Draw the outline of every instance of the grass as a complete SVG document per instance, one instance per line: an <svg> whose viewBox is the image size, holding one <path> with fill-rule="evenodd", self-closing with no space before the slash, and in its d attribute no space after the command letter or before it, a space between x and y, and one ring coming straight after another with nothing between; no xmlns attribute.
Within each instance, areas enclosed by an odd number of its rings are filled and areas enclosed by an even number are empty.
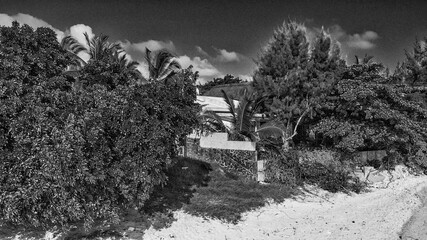
<svg viewBox="0 0 427 240"><path fill-rule="evenodd" d="M187 158L179 158L176 163L168 172L169 179L167 185L162 188L155 189L154 193L146 205L146 211L151 213L158 212L166 212L182 208L187 212L194 215L218 219L228 222L236 223L240 220L243 213L264 206L270 201L281 202L295 193L295 190L287 186L276 184L263 185L255 181L246 179L237 175L225 172L216 165L193 159Z"/></svg>
<svg viewBox="0 0 427 240"><path fill-rule="evenodd" d="M237 223L241 218L243 213L266 205L270 201L281 202L285 199L291 197L296 191L284 185L274 184L265 185L260 184L255 181L239 178L231 178L226 174L222 173L219 169L215 169L210 175L212 178L208 186L199 188L191 200L190 204L186 205L184 209L190 213L199 216L208 217L222 220L226 222Z"/></svg>

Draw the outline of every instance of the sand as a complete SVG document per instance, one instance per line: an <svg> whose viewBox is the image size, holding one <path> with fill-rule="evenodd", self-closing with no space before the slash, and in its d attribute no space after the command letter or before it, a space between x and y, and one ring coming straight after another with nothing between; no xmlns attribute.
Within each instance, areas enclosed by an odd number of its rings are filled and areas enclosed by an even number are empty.
<svg viewBox="0 0 427 240"><path fill-rule="evenodd" d="M386 187L386 183L379 183L373 186L365 193L347 195L343 193L332 194L318 189L312 188L311 192L293 199L289 199L280 204L273 203L244 215L243 220L236 225L224 223L218 220L209 220L189 215L182 211L175 212L176 221L168 228L159 230L149 229L145 231L143 239L219 239L223 240L228 239L344 239L399 239L403 227L411 226L409 220L414 212L423 204L418 194L427 184L427 176L408 176L393 181Z"/></svg>
<svg viewBox="0 0 427 240"><path fill-rule="evenodd" d="M247 239L307 239L311 240L334 239L346 240L353 239L387 239L427 239L427 176L413 176L401 171L392 180L388 179L374 184L365 193L348 195L343 193L333 194L311 186L306 186L307 191L293 199L288 199L279 204L272 202L266 206L247 213L243 217L242 221L235 225L226 223L216 220L192 216L182 211L177 211L173 214L176 219L169 228L158 230L152 229L127 232L125 239L164 240L168 239L197 240L205 240L218 239L222 240ZM19 234L10 238L18 240L38 239L57 240L62 238L50 232L46 232L43 237L28 237L28 234Z"/></svg>
<svg viewBox="0 0 427 240"><path fill-rule="evenodd" d="M404 226L402 230L402 239L410 239L414 240L417 239L422 240L427 239L427 188L425 188L420 192L419 193L419 197L424 200L423 201L423 206L420 208L414 211L414 213L410 219Z"/></svg>

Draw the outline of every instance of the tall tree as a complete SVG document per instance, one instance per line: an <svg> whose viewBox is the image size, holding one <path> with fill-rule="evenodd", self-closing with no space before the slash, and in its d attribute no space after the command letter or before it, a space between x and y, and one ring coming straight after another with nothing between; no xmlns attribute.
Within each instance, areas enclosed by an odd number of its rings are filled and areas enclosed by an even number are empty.
<svg viewBox="0 0 427 240"><path fill-rule="evenodd" d="M363 150L372 150L385 149L389 150L389 160L397 161L414 154L424 145L427 137L427 111L417 103L406 98L411 89L410 87L403 85L389 84L383 73L384 69L383 65L372 61L372 57L366 57L361 60L357 60L355 64L347 68L342 78L334 86L322 107L319 121L312 130L316 133L316 138L323 146L330 147L345 152L353 152Z"/></svg>
<svg viewBox="0 0 427 240"><path fill-rule="evenodd" d="M395 72L395 77L399 78L401 82L414 86L415 85L427 85L427 37L422 40L417 39L413 46L413 51L405 51L406 58L400 66L398 66Z"/></svg>
<svg viewBox="0 0 427 240"><path fill-rule="evenodd" d="M276 30L275 29L273 36L267 45L263 50L257 62L258 67L254 75L254 87L258 94L266 98L265 104L261 110L265 112L272 118L276 119L286 125L288 135L294 135L295 131L291 131L301 122L301 117L311 112L311 116L316 112L332 85L339 77L345 64L340 55L340 51L338 45L333 43L331 37L322 30L317 36L310 48L305 27L295 22L286 22Z"/></svg>
<svg viewBox="0 0 427 240"><path fill-rule="evenodd" d="M99 84L103 84L112 90L118 84L128 84L131 82L140 82L145 80L137 68L138 64L136 61L129 61L125 52L118 43L112 43L108 42L108 36L102 35L90 38L88 34L84 33L86 44L79 43L76 39L71 36L66 36L61 42L62 48L68 52L72 57L73 63L69 65L65 75L73 76L76 80L76 86ZM82 52L87 53L89 57L88 61L83 60L78 54ZM102 75L103 72L109 72L109 74Z"/></svg>

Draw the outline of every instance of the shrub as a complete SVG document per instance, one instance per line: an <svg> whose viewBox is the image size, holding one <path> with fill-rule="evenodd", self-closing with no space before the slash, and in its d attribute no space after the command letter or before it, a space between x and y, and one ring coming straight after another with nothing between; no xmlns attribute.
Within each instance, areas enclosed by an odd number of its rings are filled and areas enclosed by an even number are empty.
<svg viewBox="0 0 427 240"><path fill-rule="evenodd" d="M352 176L351 171L355 166L352 165L354 161L342 160L348 156L329 150L301 150L299 153L300 158L301 178L303 182L317 185L322 188L331 192L335 192L342 191L346 192L350 191L359 192L363 189L363 183L360 182L358 178Z"/></svg>
<svg viewBox="0 0 427 240"><path fill-rule="evenodd" d="M301 171L300 166L298 160L298 154L295 150L291 150L287 152L282 152L270 150L260 154L260 159L265 160L266 162L265 176L267 182L278 183L294 186L300 184L301 180Z"/></svg>
<svg viewBox="0 0 427 240"><path fill-rule="evenodd" d="M347 163L340 161L340 155L334 152L323 150L303 150L299 151L295 150L291 150L287 152L270 151L264 153L264 159L266 160L266 180L269 182L280 183L293 186L299 185L305 183L314 184L326 190L333 192L344 191L344 192L351 191L360 192L363 188L363 183L359 182L357 178L351 176L351 166L347 166Z"/></svg>
<svg viewBox="0 0 427 240"><path fill-rule="evenodd" d="M40 28L35 31L25 25L21 27L15 22L11 28L0 27L0 194L0 221L37 226L46 226L52 224L66 225L71 222L83 220L88 227L96 218L118 221L121 208L141 208L155 186L166 181L164 170L169 166L171 157L176 156L176 142L189 133L196 122L195 88L187 73L182 73L183 81L167 85L161 83L139 86L131 83L136 79L125 81L110 81L114 79L123 79L119 72L103 70L94 71L91 64L79 73L79 82L89 81L91 74L97 79L110 79L107 85L101 82L78 85L76 79L62 74L70 60L65 51L61 49L52 30ZM113 62L103 65L117 69Z"/></svg>
<svg viewBox="0 0 427 240"><path fill-rule="evenodd" d="M318 145L344 152L351 153L358 151L385 149L389 152L395 151L386 160L383 164L389 169L402 158L412 161L412 156L417 154L420 142L425 142L427 138L427 110L418 102L411 100L410 94L414 89L404 85L390 84L384 74L385 70L383 65L371 61L373 57L365 57L362 62L349 66L341 79L333 87L326 100L325 104L318 109L320 113L318 120L312 129ZM423 164L415 163L416 165L423 166ZM415 161L421 161L420 157Z"/></svg>
<svg viewBox="0 0 427 240"><path fill-rule="evenodd" d="M336 167L332 165L326 165L316 162L307 162L301 164L302 174L302 178L304 182L317 185L321 188L331 192L337 192L341 191L345 192L352 191L359 193L363 188L363 184L357 178L350 175L350 171L342 167Z"/></svg>

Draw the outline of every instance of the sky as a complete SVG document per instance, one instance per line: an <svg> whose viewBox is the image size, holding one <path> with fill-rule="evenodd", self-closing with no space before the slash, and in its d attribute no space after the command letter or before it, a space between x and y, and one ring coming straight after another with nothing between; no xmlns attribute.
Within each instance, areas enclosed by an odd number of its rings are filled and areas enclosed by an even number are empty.
<svg viewBox="0 0 427 240"><path fill-rule="evenodd" d="M374 56L377 61L392 69L404 58L405 49L410 51L417 37L421 39L427 36L427 1L417 0L301 0L294 1L286 0L153 0L33 0L0 0L0 25L10 26L13 20L34 27L51 27L57 34L59 39L68 34L84 42L83 33L87 32L90 36L102 34L110 36L110 41L121 43L131 59L140 62L139 68L143 75L148 75L144 61L145 46L154 51L165 48L174 53L183 67L191 65L199 72L201 83L229 74L249 80L256 67L255 61L261 50L268 42L276 28L289 19L303 23L310 34L316 33L323 27L340 44L342 52L348 63L353 63L355 54L362 57L366 54Z"/></svg>

